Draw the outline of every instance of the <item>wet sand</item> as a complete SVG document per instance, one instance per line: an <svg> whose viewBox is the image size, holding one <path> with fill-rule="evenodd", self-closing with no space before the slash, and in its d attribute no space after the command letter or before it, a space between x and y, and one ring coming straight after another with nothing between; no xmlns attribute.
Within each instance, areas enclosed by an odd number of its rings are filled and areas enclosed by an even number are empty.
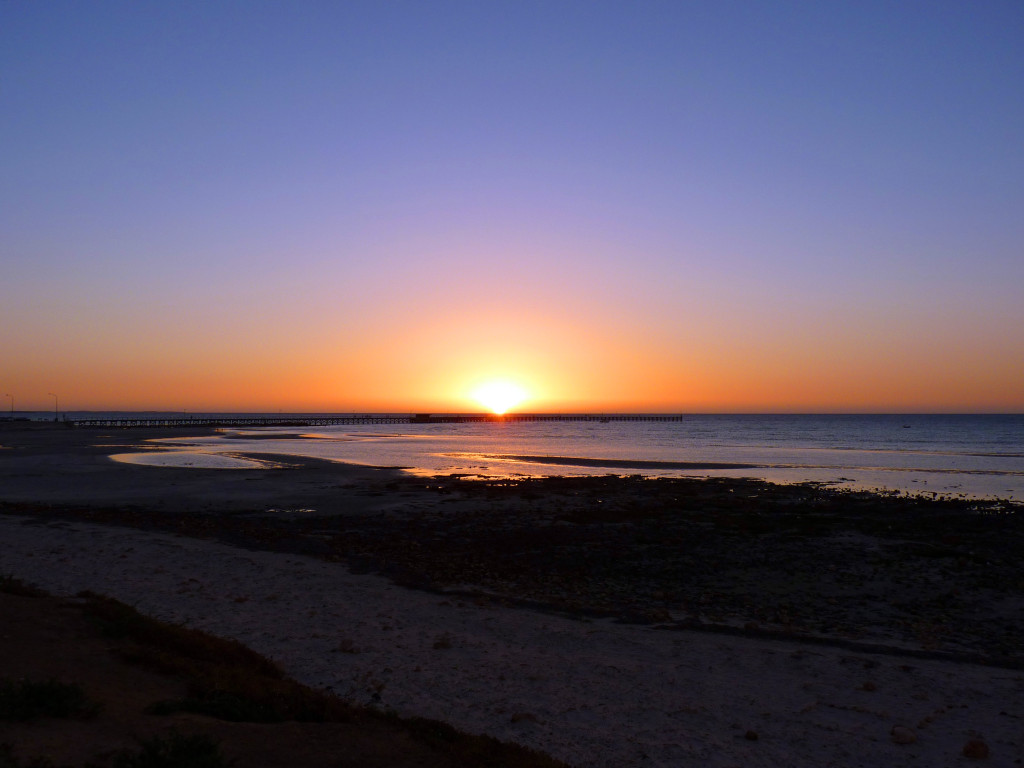
<svg viewBox="0 0 1024 768"><path fill-rule="evenodd" d="M183 467L155 467L111 461L109 455L140 450L162 451L146 441L167 437L183 438L213 434L215 430L137 429L107 430L68 429L62 428L0 429L0 501L30 501L91 507L129 507L169 513L205 510L224 512L294 506L299 507L374 506L344 492L348 487L397 476L397 471L356 466L315 459L259 454L250 458L277 464L276 470L213 470Z"/></svg>
<svg viewBox="0 0 1024 768"><path fill-rule="evenodd" d="M1014 765L1023 757L1024 689L1020 644L1024 581L1020 564L1020 514L1004 504L938 504L740 481L646 481L639 478L564 478L516 483L404 478L397 472L281 458L289 468L269 470L192 470L118 465L105 458L148 436L137 433L0 433L1 570L65 594L88 588L130 602L159 617L180 620L237 639L278 660L301 681L329 688L354 701L450 721L459 727L518 741L579 765L955 765L966 742L979 737L991 747L990 765ZM894 726L913 730L915 743L897 745L890 734Z"/></svg>

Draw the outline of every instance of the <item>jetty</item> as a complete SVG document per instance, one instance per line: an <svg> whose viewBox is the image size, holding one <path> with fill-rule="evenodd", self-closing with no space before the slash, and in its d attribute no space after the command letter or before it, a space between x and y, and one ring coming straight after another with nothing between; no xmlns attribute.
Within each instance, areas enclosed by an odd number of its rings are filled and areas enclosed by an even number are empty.
<svg viewBox="0 0 1024 768"><path fill-rule="evenodd" d="M212 428L309 427L370 424L428 424L483 423L562 422L662 422L683 421L684 415L658 414L465 414L421 414L354 414L332 415L227 416L221 415L206 416L197 414L171 416L70 418L63 421L70 428Z"/></svg>

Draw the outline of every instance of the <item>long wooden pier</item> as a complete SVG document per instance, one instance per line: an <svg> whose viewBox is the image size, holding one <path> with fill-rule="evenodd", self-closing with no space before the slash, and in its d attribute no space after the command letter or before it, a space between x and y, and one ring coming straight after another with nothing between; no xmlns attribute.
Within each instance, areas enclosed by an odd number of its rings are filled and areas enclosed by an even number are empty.
<svg viewBox="0 0 1024 768"><path fill-rule="evenodd" d="M412 414L405 415L369 414L301 417L297 415L239 417L190 415L136 418L89 418L67 419L65 423L72 428L185 428L194 427L217 428L274 427L307 427L368 424L496 423L547 422L662 422L683 421L683 415L653 414Z"/></svg>

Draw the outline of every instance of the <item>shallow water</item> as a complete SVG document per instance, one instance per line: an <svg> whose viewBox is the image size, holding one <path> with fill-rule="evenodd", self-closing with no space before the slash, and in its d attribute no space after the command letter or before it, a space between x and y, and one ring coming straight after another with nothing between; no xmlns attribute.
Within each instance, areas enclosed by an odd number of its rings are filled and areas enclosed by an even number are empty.
<svg viewBox="0 0 1024 768"><path fill-rule="evenodd" d="M224 466L225 453L272 453L315 457L364 465L402 467L417 474L538 475L633 474L668 476L725 476L754 477L781 482L818 481L850 487L1024 500L1024 416L1014 415L692 415L679 422L567 422L398 425L392 431L375 424L319 428L297 438L295 428L238 430L207 438L176 438L159 443L171 450L158 460L168 464L191 462L191 466ZM696 463L698 468L656 468L648 462ZM754 465L720 469L705 468L708 463ZM123 456L118 460L158 462L149 451L146 459Z"/></svg>
<svg viewBox="0 0 1024 768"><path fill-rule="evenodd" d="M275 466L267 462L212 452L188 451L148 451L140 453L124 453L111 455L110 458L119 462L150 466L167 467L190 467L206 469L249 469L270 468Z"/></svg>

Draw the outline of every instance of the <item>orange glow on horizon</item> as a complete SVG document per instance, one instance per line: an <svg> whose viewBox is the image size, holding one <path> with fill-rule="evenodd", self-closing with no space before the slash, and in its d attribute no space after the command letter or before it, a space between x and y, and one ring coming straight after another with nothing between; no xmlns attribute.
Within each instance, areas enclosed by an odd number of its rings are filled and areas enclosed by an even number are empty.
<svg viewBox="0 0 1024 768"><path fill-rule="evenodd" d="M739 4L717 3L694 15L685 3L659 3L657 14L608 3L578 19L554 3L476 3L471 14L447 5L326 2L297 15L284 3L250 4L244 16L225 4L136 4L114 24L100 3L65 3L58 18L44 3L6 3L0 40L17 66L17 87L4 91L3 172L0 176L0 420L30 412L139 411L186 413L402 414L1024 413L1024 275L1020 144L1013 126L1024 122L1019 90L1024 48L1013 33L1024 3L952 4L922 27L884 3L863 4L853 25L843 11L777 12L767 27ZM173 83L173 120L166 119L168 103L151 83ZM713 84L670 73L714 72ZM133 93L131 110L94 108L123 103ZM237 56L237 52L267 49L275 56ZM893 88L862 87L885 76Z"/></svg>
<svg viewBox="0 0 1024 768"><path fill-rule="evenodd" d="M368 314L363 333L344 333L347 318L332 318L330 306L315 307L326 319L297 335L270 315L230 326L221 316L194 315L173 326L144 312L124 327L78 320L75 333L23 334L6 337L4 359L20 363L7 369L0 394L11 393L15 410L53 410L51 392L60 393L60 410L153 410L201 412L450 412L527 410L535 413L624 412L668 413L749 412L1021 412L1024 408L1019 382L1024 379L1024 358L1010 353L1013 328L995 327L982 342L963 321L946 331L942 343L923 344L926 328L891 324L889 335L881 332L882 321L844 317L815 325L784 318L763 332L756 319L738 312L697 333L678 329L698 327L698 317L680 319L651 330L628 316L574 306L525 312L467 291L433 312L424 297L401 296L417 314L414 322L400 304L387 304ZM485 383L510 382L522 390L517 401L478 396ZM203 318L222 329L217 335L200 333ZM247 341L253 333L261 337L258 354Z"/></svg>

